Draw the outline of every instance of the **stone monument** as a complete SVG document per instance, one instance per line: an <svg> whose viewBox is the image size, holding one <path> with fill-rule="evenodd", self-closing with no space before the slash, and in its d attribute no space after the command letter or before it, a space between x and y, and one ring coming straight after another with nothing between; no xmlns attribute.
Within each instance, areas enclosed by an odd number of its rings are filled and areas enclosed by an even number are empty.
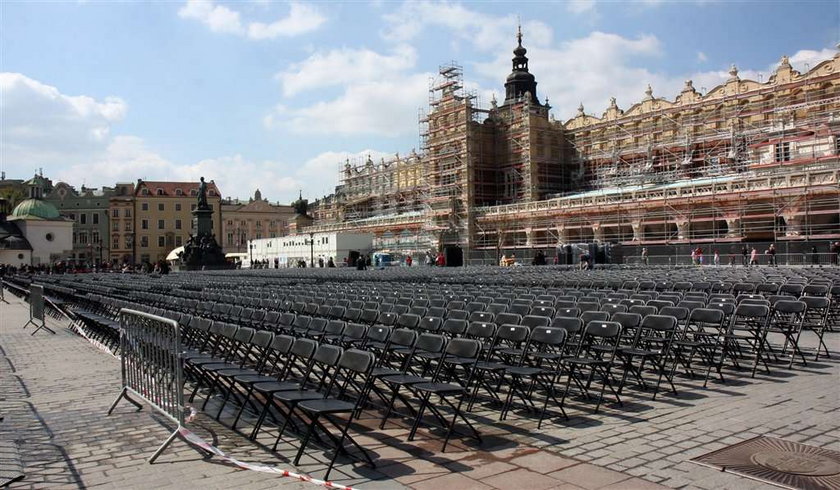
<svg viewBox="0 0 840 490"><path fill-rule="evenodd" d="M190 235L181 254L182 260L188 270L219 269L227 266L222 248L218 244L213 234L212 225L212 217L213 211L207 201L207 185L203 177L201 177L197 199L196 209L192 211L193 217L193 228L197 234Z"/></svg>

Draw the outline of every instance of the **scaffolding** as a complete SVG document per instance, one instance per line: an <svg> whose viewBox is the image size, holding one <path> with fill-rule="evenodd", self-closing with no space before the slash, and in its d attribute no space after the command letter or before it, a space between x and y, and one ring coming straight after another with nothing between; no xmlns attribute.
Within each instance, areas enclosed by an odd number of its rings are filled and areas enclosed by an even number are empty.
<svg viewBox="0 0 840 490"><path fill-rule="evenodd" d="M383 245L430 250L456 244L479 256L509 248L532 250L572 243L609 243L636 246L700 243L737 244L764 240L803 244L815 240L840 239L840 57L834 56L803 75L793 70L785 59L766 84L740 79L734 66L729 80L705 94L698 93L689 81L674 102L654 97L650 88L642 101L623 112L613 101L601 119L587 114L580 107L578 116L562 124L549 119L550 106L523 97L482 110L476 94L464 88L462 68L454 62L440 67L438 76L430 82L428 111L419 112L421 153L402 160L347 162L335 201L343 210L343 226L381 233ZM401 185L397 174L401 164L419 172L411 187Z"/></svg>

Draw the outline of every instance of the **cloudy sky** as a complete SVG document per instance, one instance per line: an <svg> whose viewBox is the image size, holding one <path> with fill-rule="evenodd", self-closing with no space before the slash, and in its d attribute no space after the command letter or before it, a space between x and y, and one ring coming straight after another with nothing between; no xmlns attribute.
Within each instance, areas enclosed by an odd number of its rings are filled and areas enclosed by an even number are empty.
<svg viewBox="0 0 840 490"><path fill-rule="evenodd" d="M225 196L246 198L257 188L272 201L290 202L301 188L309 199L329 193L337 181L339 165L344 159L407 153L418 146L417 110L427 105L429 82L441 64L456 61L464 67L465 80L486 105L493 94L503 94L519 17L540 97L548 97L558 120L570 119L581 102L588 113L601 115L612 95L624 109L641 99L649 82L656 96L674 97L687 78L700 90L708 90L726 78L730 64L737 64L742 78L766 79L784 53L800 71L834 55L840 35L840 3L834 0L785 2L669 1L610 2L594 0L562 2L281 2L272 0L125 2L36 2L3 0L0 7L0 166L9 178L25 178L42 167L46 176L76 185L99 186L142 178L152 180L214 179Z"/></svg>

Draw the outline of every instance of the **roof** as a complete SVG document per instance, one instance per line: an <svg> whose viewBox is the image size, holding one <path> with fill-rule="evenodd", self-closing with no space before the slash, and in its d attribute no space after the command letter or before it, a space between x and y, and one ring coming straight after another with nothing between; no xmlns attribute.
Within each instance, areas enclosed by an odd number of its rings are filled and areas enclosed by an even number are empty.
<svg viewBox="0 0 840 490"><path fill-rule="evenodd" d="M135 196L140 196L143 188L148 189L150 196L156 196L160 195L168 197L179 197L190 196L192 191L198 192L200 182L178 182L156 181L139 181L135 191ZM221 198L221 193L216 185L213 181L207 182L208 198L218 197ZM210 195L210 191L214 192L215 196ZM178 189L183 193L179 196ZM158 193L159 188L163 193Z"/></svg>
<svg viewBox="0 0 840 490"><path fill-rule="evenodd" d="M0 220L0 249L11 250L33 250L30 244L20 231L16 224L11 222Z"/></svg>
<svg viewBox="0 0 840 490"><path fill-rule="evenodd" d="M50 220L61 220L60 215L57 209L51 204L45 201L37 199L28 199L19 203L13 210L9 219L27 219Z"/></svg>

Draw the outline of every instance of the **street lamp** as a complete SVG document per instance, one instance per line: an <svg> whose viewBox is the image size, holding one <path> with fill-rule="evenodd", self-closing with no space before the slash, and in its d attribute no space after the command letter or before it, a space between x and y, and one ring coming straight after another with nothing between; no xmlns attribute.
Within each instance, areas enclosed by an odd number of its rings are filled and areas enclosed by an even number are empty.
<svg viewBox="0 0 840 490"><path fill-rule="evenodd" d="M311 232L309 234L310 238L309 243L310 241L310 267L314 267L314 234L315 233Z"/></svg>

